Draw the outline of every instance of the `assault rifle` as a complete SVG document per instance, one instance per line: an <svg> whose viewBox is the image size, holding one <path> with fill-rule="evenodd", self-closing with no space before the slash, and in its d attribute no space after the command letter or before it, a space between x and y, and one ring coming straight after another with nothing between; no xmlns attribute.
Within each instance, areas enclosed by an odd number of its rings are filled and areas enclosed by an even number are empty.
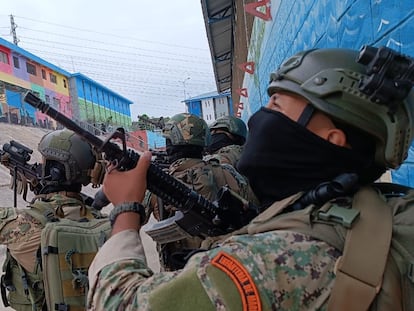
<svg viewBox="0 0 414 311"><path fill-rule="evenodd" d="M170 161L166 151L150 150L151 153L154 158L153 158L152 162L158 166L166 169L170 167L171 161Z"/></svg>
<svg viewBox="0 0 414 311"><path fill-rule="evenodd" d="M12 188L14 192L14 207L17 207L17 194L21 194L25 201L27 197L28 185L33 193L38 194L42 188L42 186L39 181L41 180L41 164L36 163L32 164L27 163L31 157L33 150L16 141L13 140L8 143L4 144L2 150L0 150L0 163L9 169L12 177Z"/></svg>
<svg viewBox="0 0 414 311"><path fill-rule="evenodd" d="M250 204L228 205L219 201L211 202L167 173L155 164L151 162L147 174L147 184L148 190L155 194L168 204L175 206L179 210L168 225L159 223L157 229L150 235L157 242L175 234L180 234L184 237L189 235L202 237L215 236L227 233L242 226L259 213L259 209ZM85 130L72 120L50 106L30 91L24 95L24 101L43 112L68 129L73 131L96 148L100 152L104 153L106 160L119 170L128 170L135 167L139 159L138 153L126 147L126 137L124 128L119 127L104 140L102 140L91 133ZM121 139L122 147L110 140Z"/></svg>
<svg viewBox="0 0 414 311"><path fill-rule="evenodd" d="M0 151L0 163L9 169L12 178L11 187L14 193L14 207L17 207L17 194L21 194L24 200L27 201L28 189L36 195L40 194L44 186L42 183L42 164L38 163L27 163L30 161L33 150L17 141L12 140L8 143L5 143ZM80 193L86 205L91 206L94 199L85 194Z"/></svg>

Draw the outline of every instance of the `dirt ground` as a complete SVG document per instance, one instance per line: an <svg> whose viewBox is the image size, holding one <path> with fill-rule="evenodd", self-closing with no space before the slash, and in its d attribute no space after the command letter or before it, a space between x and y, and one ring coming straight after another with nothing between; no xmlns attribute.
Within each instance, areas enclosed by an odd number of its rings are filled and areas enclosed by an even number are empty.
<svg viewBox="0 0 414 311"><path fill-rule="evenodd" d="M41 157L37 150L37 145L43 135L47 133L47 130L43 129L16 125L11 125L4 123L0 123L0 148L3 148L3 144L8 143L12 140L19 142L33 150L30 162L28 163L41 162ZM10 177L9 170L2 165L0 165L0 208L5 207L10 207L14 205L14 197L13 192L10 188ZM141 230L141 236L149 267L155 272L159 271L160 267L155 245L151 238ZM28 205L21 196L17 196L17 204L18 208L23 208ZM93 197L97 189L93 189L92 187L84 187L83 192L88 195ZM0 264L2 267L5 255L5 247L0 245ZM0 311L13 309L4 307L0 298ZM112 207L112 206L108 205L103 211L108 214ZM29 192L27 200L31 200L32 196Z"/></svg>

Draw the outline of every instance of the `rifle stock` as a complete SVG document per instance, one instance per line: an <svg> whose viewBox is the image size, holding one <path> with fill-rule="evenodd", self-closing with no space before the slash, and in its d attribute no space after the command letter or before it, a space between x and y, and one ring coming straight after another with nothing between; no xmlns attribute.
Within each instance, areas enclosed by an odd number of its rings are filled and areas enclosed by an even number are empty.
<svg viewBox="0 0 414 311"><path fill-rule="evenodd" d="M180 217L177 217L173 224L178 226L173 230L184 231L189 235L203 237L220 235L235 229L241 225L238 217L243 211L239 211L229 217L233 208L220 206L218 202L211 202L170 175L166 173L159 167L151 162L147 174L147 186L150 191L162 199L163 201L176 207L181 213ZM125 132L123 128L119 128L114 132L104 141L89 132L85 130L72 120L53 108L35 95L29 91L25 94L24 101L41 111L67 128L75 132L85 140L105 154L105 159L112 163L119 170L128 170L134 168L139 159L139 154L132 150L126 148ZM122 150L118 144L109 140L119 138L122 140ZM159 235L156 231L152 236L154 240L159 241ZM165 232L160 234L164 236Z"/></svg>

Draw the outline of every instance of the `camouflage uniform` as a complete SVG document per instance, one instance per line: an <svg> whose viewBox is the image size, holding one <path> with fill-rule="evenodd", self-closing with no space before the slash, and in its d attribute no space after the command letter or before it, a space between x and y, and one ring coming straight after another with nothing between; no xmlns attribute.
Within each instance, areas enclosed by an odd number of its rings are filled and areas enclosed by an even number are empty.
<svg viewBox="0 0 414 311"><path fill-rule="evenodd" d="M112 237L99 252L89 270L90 286L88 297L88 309L93 310L325 310L335 276L334 271L336 261L340 253L326 243L296 232L284 231L270 231L251 235L247 234L233 235L222 242L219 247L192 256L183 270L153 274L146 265L144 253L138 233L133 231L124 231Z"/></svg>
<svg viewBox="0 0 414 311"><path fill-rule="evenodd" d="M44 216L44 224L40 219L42 215L47 215L48 211L53 211L50 217L59 217L74 220L78 220L87 217L92 217L90 210L86 208L79 194L61 192L63 193L52 193L47 196L47 202L43 201L36 202L32 204L30 209L18 209L11 207L0 209L0 243L6 246L10 256L5 266L12 270L22 270L17 274L21 276L23 271L28 276L29 288L29 293L19 292L24 288L17 283L21 283L21 279L12 275L9 281L6 276L4 282L11 282L7 286L13 285L17 291L10 291L8 299L15 310L32 310L32 301L33 299L38 310L42 310L45 298L42 286L35 282L42 282L43 278L39 264L38 252L40 247L41 233L45 223L49 220ZM39 215L37 218L33 215Z"/></svg>
<svg viewBox="0 0 414 311"><path fill-rule="evenodd" d="M209 155L206 155L203 159L208 161L212 159L216 159L219 163L233 165L231 166L236 167L236 165L240 157L243 150L243 146L237 145L229 145L221 148L213 154Z"/></svg>

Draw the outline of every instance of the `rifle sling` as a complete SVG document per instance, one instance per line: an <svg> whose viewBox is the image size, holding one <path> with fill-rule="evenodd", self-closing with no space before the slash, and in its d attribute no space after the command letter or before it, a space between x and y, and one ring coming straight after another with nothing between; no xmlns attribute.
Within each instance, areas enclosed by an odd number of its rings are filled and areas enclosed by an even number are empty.
<svg viewBox="0 0 414 311"><path fill-rule="evenodd" d="M302 210L283 214L279 213L287 208L300 197L300 193L275 203L254 219L247 227L248 234L252 234L274 230L288 230L302 233L323 241L342 251L343 255L337 263L336 278L329 301L328 307L329 311L367 310L378 292L382 284L382 278L388 256L392 233L392 213L391 209L378 193L372 187L364 187L353 197L352 208L360 211L359 217L353 224L351 229L347 229L343 226L333 222L311 220L314 208L312 205Z"/></svg>
<svg viewBox="0 0 414 311"><path fill-rule="evenodd" d="M329 299L328 310L345 311L350 310L357 311L368 310L371 304L381 287L382 282L382 278L387 260L392 234L392 211L373 188L364 187L355 195L352 207L360 211L360 218L352 228L348 230L345 241L345 245L342 256L337 264L336 279Z"/></svg>

